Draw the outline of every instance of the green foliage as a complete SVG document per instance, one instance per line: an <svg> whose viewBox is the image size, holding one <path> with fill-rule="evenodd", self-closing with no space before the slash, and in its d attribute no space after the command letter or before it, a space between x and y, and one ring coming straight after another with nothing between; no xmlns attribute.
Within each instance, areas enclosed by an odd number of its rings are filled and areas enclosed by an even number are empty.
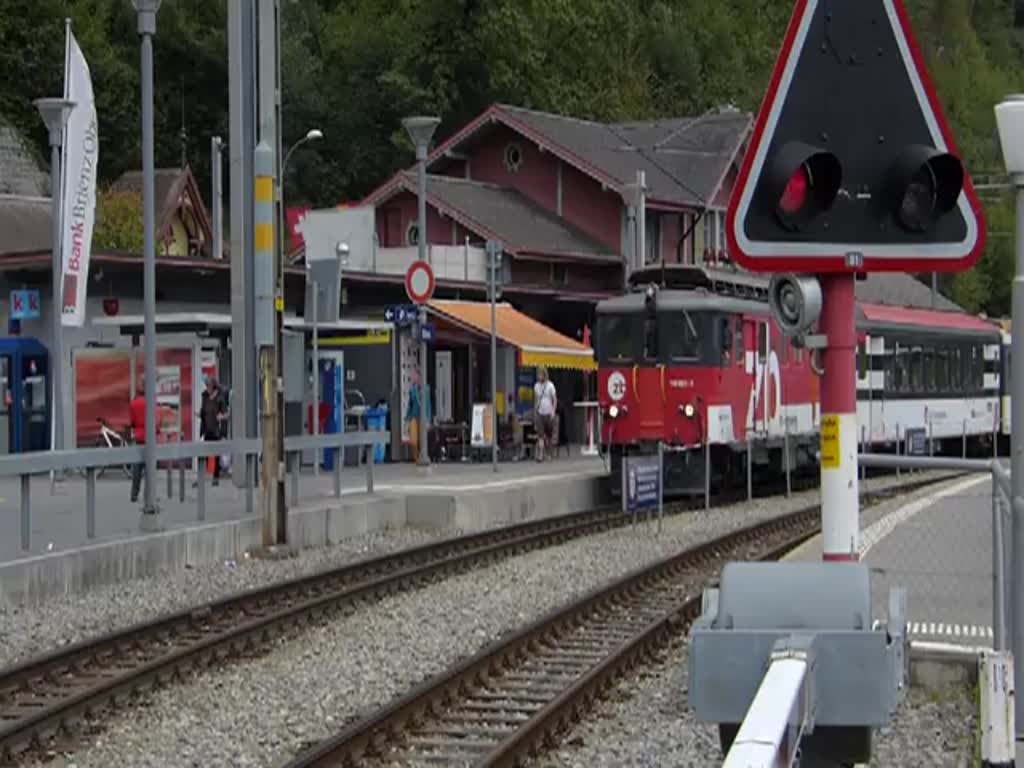
<svg viewBox="0 0 1024 768"><path fill-rule="evenodd" d="M399 119L410 113L437 113L444 118L437 137L442 139L495 101L603 120L625 120L697 114L724 103L756 111L793 5L789 0L421 0L282 0L283 144L287 147L314 126L324 131L324 140L306 145L292 156L285 178L285 202L330 205L359 198L413 158ZM92 70L100 121L102 182L139 167L139 37L129 0L4 0L0 17L0 114L33 139L45 158L45 133L30 101L60 92L63 60L63 18L68 13ZM1004 0L905 0L918 37L963 154L974 176L1001 171L992 107L1005 93L1018 89L1024 67L1020 33L1012 28L1012 4ZM225 0L163 0L155 44L157 165L176 166L181 162L183 118L187 156L204 191L209 188L209 136L228 137L226 11ZM944 278L942 285L969 308L999 314L1008 310L1014 215L1005 200L998 199L986 204L992 236L982 263L970 274Z"/></svg>
<svg viewBox="0 0 1024 768"><path fill-rule="evenodd" d="M135 253L142 253L144 244L142 221L143 212L141 194L130 192L108 192L98 196L97 202L93 240L94 247L100 249L120 250Z"/></svg>

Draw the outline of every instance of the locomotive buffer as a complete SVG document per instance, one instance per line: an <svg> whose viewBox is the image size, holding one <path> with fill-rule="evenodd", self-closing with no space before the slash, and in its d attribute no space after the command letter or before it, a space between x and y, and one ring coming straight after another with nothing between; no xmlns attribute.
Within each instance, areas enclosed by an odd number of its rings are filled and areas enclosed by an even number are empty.
<svg viewBox="0 0 1024 768"><path fill-rule="evenodd" d="M779 329L817 358L815 369L822 372L820 448L823 557L822 563L730 564L723 571L720 589L706 591L704 613L691 635L690 702L700 720L718 723L727 766L791 765L799 748L801 768L869 762L872 728L886 724L895 711L907 679L906 592L899 588L891 592L887 625L871 617L870 573L859 559L858 475L857 470L855 284L857 274L886 271L945 272L969 269L980 257L986 236L983 216L913 39L902 0L797 0L728 208L726 224L730 254L748 270L772 274L768 298Z"/></svg>

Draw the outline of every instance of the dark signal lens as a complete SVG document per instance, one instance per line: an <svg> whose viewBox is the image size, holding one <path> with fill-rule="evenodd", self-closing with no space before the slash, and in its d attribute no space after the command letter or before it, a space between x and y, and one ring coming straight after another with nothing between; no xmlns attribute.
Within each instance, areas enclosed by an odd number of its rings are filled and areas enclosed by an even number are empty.
<svg viewBox="0 0 1024 768"><path fill-rule="evenodd" d="M788 181L779 203L779 208L782 213L789 215L794 215L800 212L806 204L811 184L808 171L805 165L801 165Z"/></svg>
<svg viewBox="0 0 1024 768"><path fill-rule="evenodd" d="M955 208L964 183L964 169L958 158L934 148L919 145L906 148L898 159L892 179L896 219L904 229L917 233L926 233L934 227L940 218Z"/></svg>

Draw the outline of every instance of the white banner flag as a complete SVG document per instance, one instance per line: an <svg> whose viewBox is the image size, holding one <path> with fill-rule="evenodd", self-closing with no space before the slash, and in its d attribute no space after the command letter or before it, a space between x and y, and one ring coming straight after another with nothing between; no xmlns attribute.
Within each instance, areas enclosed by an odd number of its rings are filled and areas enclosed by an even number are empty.
<svg viewBox="0 0 1024 768"><path fill-rule="evenodd" d="M62 324L66 326L80 326L84 325L89 263L94 225L98 163L98 130L97 117L89 67L68 23L65 75L65 97L75 103L69 118L63 139L62 253L63 275L61 290Z"/></svg>

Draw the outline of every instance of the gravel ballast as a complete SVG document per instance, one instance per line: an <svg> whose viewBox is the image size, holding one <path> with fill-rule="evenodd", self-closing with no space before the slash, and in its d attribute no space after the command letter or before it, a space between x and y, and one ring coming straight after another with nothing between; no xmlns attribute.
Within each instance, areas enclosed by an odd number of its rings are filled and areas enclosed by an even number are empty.
<svg viewBox="0 0 1024 768"><path fill-rule="evenodd" d="M658 664L649 666L642 675L620 683L585 719L565 735L562 746L532 763L530 768L615 768L626 766L670 765L679 768L705 768L722 763L717 726L697 722L686 703L686 647L680 643L663 655ZM870 768L965 768L972 764L977 726L977 705L970 688L951 687L940 691L912 688L892 724L875 732Z"/></svg>
<svg viewBox="0 0 1024 768"><path fill-rule="evenodd" d="M659 537L652 526L617 530L536 551L368 606L345 619L306 632L298 642L283 642L271 653L145 696L147 705L118 715L75 754L49 763L84 766L221 766L276 765L312 740L321 738L498 637L583 593L658 558L755 521L783 514L817 500L817 490L784 499L775 498L667 519ZM26 611L4 627L21 650L31 646L25 635L33 632L37 639L66 622L85 635L98 623L108 628L147 617L158 594L164 608L197 602L243 586L208 587L196 572L121 585L118 606L105 607L104 619L87 619L80 614L104 605L93 601L107 589L62 605L63 614L51 605ZM332 550L304 553L294 560L238 564L249 586L324 566ZM392 532L379 547L395 546L404 535L419 544L424 534ZM885 502L899 507L907 498ZM894 484L889 477L871 484ZM307 565L307 558L320 558L316 565ZM180 603L172 596L188 594Z"/></svg>

